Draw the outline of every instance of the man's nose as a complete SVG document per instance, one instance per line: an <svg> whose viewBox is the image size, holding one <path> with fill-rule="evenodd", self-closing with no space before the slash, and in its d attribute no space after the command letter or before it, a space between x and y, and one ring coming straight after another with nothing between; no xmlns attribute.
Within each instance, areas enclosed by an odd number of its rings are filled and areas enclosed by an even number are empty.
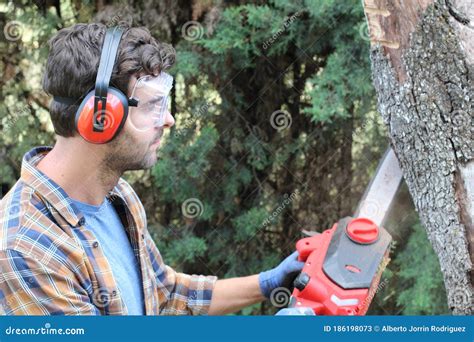
<svg viewBox="0 0 474 342"><path fill-rule="evenodd" d="M170 128L175 124L175 120L169 111L167 109L165 116L165 117L164 127Z"/></svg>

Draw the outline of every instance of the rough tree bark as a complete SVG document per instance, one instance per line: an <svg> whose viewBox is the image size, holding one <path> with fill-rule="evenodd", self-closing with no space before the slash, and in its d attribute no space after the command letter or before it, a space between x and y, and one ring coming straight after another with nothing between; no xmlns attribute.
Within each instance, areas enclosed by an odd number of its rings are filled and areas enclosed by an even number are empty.
<svg viewBox="0 0 474 342"><path fill-rule="evenodd" d="M371 36L371 55L373 80L378 96L378 109L388 127L392 146L398 158L417 210L440 262L448 297L448 303L454 314L473 314L474 212L473 198L474 186L473 102L474 98L473 78L474 50L474 0L364 0L364 8Z"/></svg>

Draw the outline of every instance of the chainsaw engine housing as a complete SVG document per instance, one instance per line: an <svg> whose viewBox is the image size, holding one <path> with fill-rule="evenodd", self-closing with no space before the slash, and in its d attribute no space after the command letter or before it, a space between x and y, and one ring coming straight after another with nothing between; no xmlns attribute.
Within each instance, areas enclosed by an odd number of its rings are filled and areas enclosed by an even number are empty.
<svg viewBox="0 0 474 342"><path fill-rule="evenodd" d="M309 307L318 315L364 315L374 296L378 286L381 274L389 261L388 254L392 236L383 228L366 218L357 218L347 217L342 219L331 228L318 235L302 239L297 242L296 247L299 252L299 260L305 262L302 272L295 280L294 284L295 288L293 292L289 307Z"/></svg>

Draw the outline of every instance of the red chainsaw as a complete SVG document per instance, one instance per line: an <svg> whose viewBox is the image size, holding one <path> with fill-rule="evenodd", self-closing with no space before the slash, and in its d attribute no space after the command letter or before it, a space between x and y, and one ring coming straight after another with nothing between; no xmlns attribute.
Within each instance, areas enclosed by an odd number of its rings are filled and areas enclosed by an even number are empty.
<svg viewBox="0 0 474 342"><path fill-rule="evenodd" d="M381 275L389 261L389 254L392 237L382 226L390 208L402 178L402 173L393 151L390 147L384 155L353 217L347 217L342 219L327 230L299 240L296 244L296 248L299 252L299 260L306 262L301 272L294 281L294 289L288 307L280 311L276 315L365 315L378 287Z"/></svg>

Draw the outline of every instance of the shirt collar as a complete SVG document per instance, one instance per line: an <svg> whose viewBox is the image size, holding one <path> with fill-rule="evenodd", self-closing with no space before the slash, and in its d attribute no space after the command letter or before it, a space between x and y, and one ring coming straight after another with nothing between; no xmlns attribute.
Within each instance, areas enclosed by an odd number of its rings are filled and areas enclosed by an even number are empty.
<svg viewBox="0 0 474 342"><path fill-rule="evenodd" d="M24 183L32 188L47 202L56 209L59 214L71 225L75 227L79 225L84 215L72 202L71 198L67 194L57 183L36 168L37 165L46 155L53 148L50 146L39 146L41 147L36 147L27 152L23 157L21 169L21 178L24 182ZM122 197L120 189L116 186L106 197L117 196L126 202L126 200Z"/></svg>

